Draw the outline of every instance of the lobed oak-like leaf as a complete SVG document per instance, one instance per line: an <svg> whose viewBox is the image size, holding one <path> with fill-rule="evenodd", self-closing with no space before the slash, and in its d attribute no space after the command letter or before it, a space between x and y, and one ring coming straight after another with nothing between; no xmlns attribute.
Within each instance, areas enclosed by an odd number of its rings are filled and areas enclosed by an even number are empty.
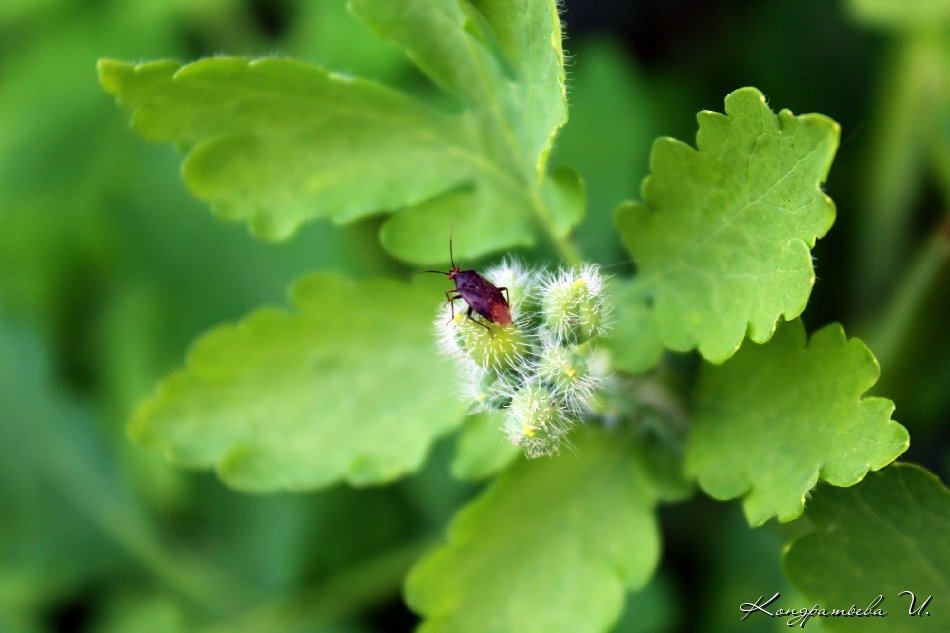
<svg viewBox="0 0 950 633"><path fill-rule="evenodd" d="M845 490L821 485L814 493L805 514L815 529L791 543L784 557L784 566L792 580L799 588L825 608L847 608L852 605L863 607L880 594L885 599L879 606L889 613L886 618L828 618L823 624L833 630L883 632L901 630L938 633L950 629L950 541L950 491L932 474L919 467L907 464L895 464L877 473L871 473L859 484Z"/></svg>
<svg viewBox="0 0 950 633"><path fill-rule="evenodd" d="M889 418L895 407L888 399L862 396L876 381L880 371L872 354L859 339L847 339L840 325L832 324L815 333L807 343L803 325L798 321L784 325L767 344L747 346L722 366L704 365L700 375L693 415L693 427L687 439L686 469L709 495L722 500L741 497L745 514L751 525L759 525L774 516L785 522L800 516L806 494L820 479L837 486L852 486L869 472L886 466L909 446L907 429Z"/></svg>
<svg viewBox="0 0 950 633"><path fill-rule="evenodd" d="M154 394L137 408L130 427L135 438L159 448L172 460L187 467L216 468L223 480L236 488L255 491L315 489L342 480L355 484L385 483L420 466L432 441L461 422L464 411L454 392L451 371L436 352L431 337L432 289L423 282L413 285L389 280L351 281L335 274L319 273L301 279L292 289L294 312L266 308L254 312L239 324L222 326L204 335L191 349L186 368L166 377Z"/></svg>
<svg viewBox="0 0 950 633"><path fill-rule="evenodd" d="M660 548L654 506L657 499L683 495L681 489L649 470L643 455L630 441L599 428L586 427L571 435L577 450L551 459L522 461L504 471L481 496L458 513L449 530L449 540L418 563L407 580L406 592L408 604L425 618L420 632L482 633L571 631L579 633L607 630L620 614L625 591L643 586L656 568Z"/></svg>
<svg viewBox="0 0 950 633"><path fill-rule="evenodd" d="M744 87L725 97L725 113L700 112L696 149L668 137L656 140L651 157L651 173L642 184L643 202L624 204L614 215L625 245L637 262L642 293L652 301L655 323L664 345L679 352L697 348L708 361L720 363L737 351L746 333L755 342L767 341L781 316L790 321L804 310L815 277L809 248L831 227L835 211L833 203L819 188L829 169L840 136L837 124L822 115L794 115L786 110L774 115L757 89Z"/></svg>
<svg viewBox="0 0 950 633"><path fill-rule="evenodd" d="M100 81L107 92L116 94L120 104L132 110L132 127L147 140L177 143L187 154L182 170L184 181L196 196L211 203L216 213L228 219L248 222L254 234L271 239L289 236L305 220L327 216L341 222L379 211L421 201L466 176L465 158L453 143L453 118L401 93L372 82L340 76L295 60L274 58L252 59L217 57L183 65L165 60L136 65L106 59L99 62Z"/></svg>
<svg viewBox="0 0 950 633"><path fill-rule="evenodd" d="M422 100L371 81L345 76L289 59L210 58L183 65L165 60L135 65L106 59L99 62L100 83L132 112L133 127L148 140L177 143L187 154L182 171L188 188L224 218L247 222L254 234L271 240L288 236L302 223L320 217L345 222L376 213L398 211L382 229L381 242L395 256L421 265L445 262L444 238L455 221L460 238L457 252L462 258L532 242L538 225L561 238L583 215L584 201L572 179L546 175L546 160L555 132L567 120L560 27L555 0L527 0L471 3L466 0L353 0L350 8L384 37L396 43L446 94L449 108L436 108L437 99Z"/></svg>
<svg viewBox="0 0 950 633"><path fill-rule="evenodd" d="M395 3L381 0L350 0L350 7L383 37L403 48L414 62L440 87L463 102L469 110L472 122L484 136L484 154L504 167L522 172L532 180L540 179L544 155L550 150L553 132L567 120L560 24L556 3L546 0L493 0L474 2L454 0L404 0Z"/></svg>

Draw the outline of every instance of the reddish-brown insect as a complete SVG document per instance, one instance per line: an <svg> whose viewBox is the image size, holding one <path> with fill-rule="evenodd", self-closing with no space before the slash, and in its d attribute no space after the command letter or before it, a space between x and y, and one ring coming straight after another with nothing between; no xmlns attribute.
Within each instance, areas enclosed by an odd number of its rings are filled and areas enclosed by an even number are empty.
<svg viewBox="0 0 950 633"><path fill-rule="evenodd" d="M454 319L454 300L463 299L468 305L466 313L467 318L483 327L493 336L491 328L473 317L473 311L493 323L503 327L512 322L507 287L497 287L474 270L463 270L455 264L454 259L452 234L450 232L449 249L452 268L448 272L432 270L419 271L419 272L443 274L455 283L455 289L446 290L447 303L451 306L452 319Z"/></svg>

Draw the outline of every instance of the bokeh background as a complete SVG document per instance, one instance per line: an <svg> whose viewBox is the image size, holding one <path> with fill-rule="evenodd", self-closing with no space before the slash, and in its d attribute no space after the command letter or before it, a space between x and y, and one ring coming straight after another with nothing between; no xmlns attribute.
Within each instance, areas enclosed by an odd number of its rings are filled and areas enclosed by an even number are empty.
<svg viewBox="0 0 950 633"><path fill-rule="evenodd" d="M342 227L318 222L279 246L252 240L243 226L222 223L183 189L175 149L146 143L129 131L128 118L96 84L95 59L195 58L212 54L287 55L425 93L428 83L402 56L349 17L341 0L6 0L0 4L0 632L407 631L416 621L399 600L402 577L413 560L441 535L453 511L478 489L450 480L446 467L452 440L438 444L425 471L392 486L361 491L342 487L305 495L250 496L229 491L210 474L179 471L127 439L123 428L130 410L163 374L181 364L190 340L215 323L235 319L261 303L283 303L286 286L305 270L336 269L356 277L407 274L377 247L378 218ZM826 188L838 205L838 222L815 250L818 282L804 319L810 330L836 319L867 342L882 362L882 378L874 393L892 398L913 442L905 457L946 477L950 471L950 108L950 10L945 2L750 0L736 2L579 0L564 3L572 113L551 160L577 167L588 184L590 211L576 238L587 257L606 264L628 260L611 228L610 213L619 201L636 196L655 136L670 135L692 143L697 110L721 110L723 96L740 86L756 85L777 109L827 114L842 125L842 142ZM666 556L654 583L632 597L618 631L732 631L739 602L786 587L779 565L782 543L799 529L795 524L747 530L736 505L697 498L662 511ZM743 623L744 632L784 628L764 620Z"/></svg>

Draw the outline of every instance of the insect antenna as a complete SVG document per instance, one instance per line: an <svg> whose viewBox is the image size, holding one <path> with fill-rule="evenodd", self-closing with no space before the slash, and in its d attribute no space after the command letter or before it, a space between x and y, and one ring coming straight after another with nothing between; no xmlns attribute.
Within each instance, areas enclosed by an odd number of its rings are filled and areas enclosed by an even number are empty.
<svg viewBox="0 0 950 633"><path fill-rule="evenodd" d="M450 250L450 261L453 269L457 268L456 267L454 260L453 244L454 234L455 220L453 220L450 230L449 248Z"/></svg>
<svg viewBox="0 0 950 633"><path fill-rule="evenodd" d="M422 270L420 271L416 271L410 274L410 276L413 276L418 274L427 273L431 273L442 274L448 276L448 273L444 271L430 270Z"/></svg>
<svg viewBox="0 0 950 633"><path fill-rule="evenodd" d="M417 271L410 274L410 276L423 273L432 273L441 274L454 279L454 276L459 270L454 261L453 243L455 222L454 219L450 229L449 247L450 253L450 259L452 267L451 271L425 270Z"/></svg>

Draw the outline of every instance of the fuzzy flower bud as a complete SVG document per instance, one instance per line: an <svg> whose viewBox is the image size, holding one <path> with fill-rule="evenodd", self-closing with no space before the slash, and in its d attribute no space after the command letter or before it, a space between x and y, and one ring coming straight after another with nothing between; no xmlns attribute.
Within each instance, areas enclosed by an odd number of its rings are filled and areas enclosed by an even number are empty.
<svg viewBox="0 0 950 633"><path fill-rule="evenodd" d="M585 265L547 275L540 285L539 293L541 298L542 323L559 339L570 344L582 343L606 332L608 310L606 300L606 283L597 266L591 263Z"/></svg>
<svg viewBox="0 0 950 633"><path fill-rule="evenodd" d="M492 410L502 410L509 406L513 390L507 373L501 373L484 369L474 363L468 366L468 374L463 384L462 396L472 404L472 412L482 412Z"/></svg>
<svg viewBox="0 0 950 633"><path fill-rule="evenodd" d="M480 367L491 370L499 370L520 365L530 348L526 335L515 323L502 327L492 323L486 323L481 319L476 322L461 311L456 311L454 316L448 315L449 320L445 325L453 329L456 343L459 349Z"/></svg>
<svg viewBox="0 0 950 633"><path fill-rule="evenodd" d="M530 384L524 386L513 395L507 413L504 430L511 442L523 448L528 458L557 454L564 437L572 425L552 393L544 387L536 384Z"/></svg>
<svg viewBox="0 0 950 633"><path fill-rule="evenodd" d="M511 441L522 448L528 458L556 454L570 429L590 415L604 381L604 372L595 369L595 351L587 341L604 332L607 312L604 282L596 266L591 265L545 274L528 269L514 261L507 261L486 270L483 278L468 274L464 282L457 281L457 301L442 304L435 320L442 352L456 359L464 382L463 393L474 411L503 410L506 414L503 430ZM468 315L472 303L493 316L496 308L503 311L504 319L488 318L478 314ZM458 284L476 282L480 279L485 283L465 286L466 296ZM504 304L497 298L496 291L504 293Z"/></svg>
<svg viewBox="0 0 950 633"><path fill-rule="evenodd" d="M602 380L591 372L587 357L574 349L553 344L543 345L538 356L536 367L537 376L541 383L547 385L562 402L573 416L579 417L589 412L589 404L594 392L602 385Z"/></svg>

